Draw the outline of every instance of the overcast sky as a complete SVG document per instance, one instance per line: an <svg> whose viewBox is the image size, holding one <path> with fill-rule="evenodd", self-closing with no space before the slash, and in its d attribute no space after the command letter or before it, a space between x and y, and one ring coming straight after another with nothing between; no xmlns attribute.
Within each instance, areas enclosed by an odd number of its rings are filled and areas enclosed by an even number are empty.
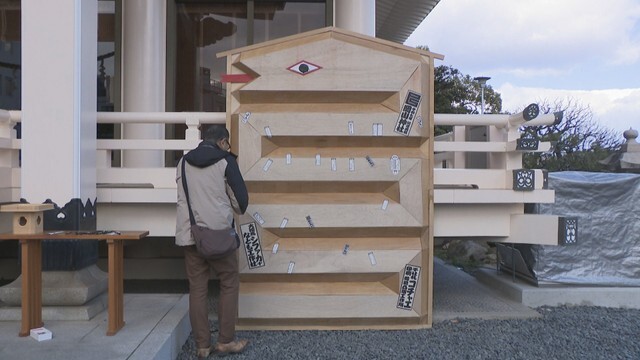
<svg viewBox="0 0 640 360"><path fill-rule="evenodd" d="M607 127L621 132L631 127L640 131L640 0L441 0L425 20L404 43L409 46L427 45L431 51L445 56L444 61L437 61L435 65L449 65L472 77L490 76L489 84L502 95L504 111L512 112L532 102L571 98L591 108L597 121Z"/></svg>

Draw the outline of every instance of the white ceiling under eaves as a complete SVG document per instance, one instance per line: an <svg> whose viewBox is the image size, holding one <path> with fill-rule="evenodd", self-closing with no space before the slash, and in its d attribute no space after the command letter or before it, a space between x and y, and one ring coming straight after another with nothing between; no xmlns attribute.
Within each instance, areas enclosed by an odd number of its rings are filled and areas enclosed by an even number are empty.
<svg viewBox="0 0 640 360"><path fill-rule="evenodd" d="M376 0L376 37L379 38L396 42L402 44L412 33L415 29L426 17L439 2L441 0Z"/></svg>

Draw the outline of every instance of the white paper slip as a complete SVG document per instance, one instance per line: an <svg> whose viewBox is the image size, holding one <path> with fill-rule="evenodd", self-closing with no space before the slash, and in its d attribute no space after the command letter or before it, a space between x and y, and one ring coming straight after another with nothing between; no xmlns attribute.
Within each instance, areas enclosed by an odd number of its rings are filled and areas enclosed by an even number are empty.
<svg viewBox="0 0 640 360"><path fill-rule="evenodd" d="M293 272L295 264L295 262L291 261L290 262L288 268L288 274L294 273Z"/></svg>
<svg viewBox="0 0 640 360"><path fill-rule="evenodd" d="M377 126L377 136L383 136L383 125L382 123L378 123Z"/></svg>
<svg viewBox="0 0 640 360"><path fill-rule="evenodd" d="M271 159L267 159L267 160L263 167L263 171L268 171L273 162L273 160Z"/></svg>
<svg viewBox="0 0 640 360"><path fill-rule="evenodd" d="M378 131L378 124L376 123L375 122L372 126L372 135L375 136L379 136Z"/></svg>
<svg viewBox="0 0 640 360"><path fill-rule="evenodd" d="M257 221L262 225L266 222L265 221L258 212L256 212L253 214L253 218Z"/></svg>
<svg viewBox="0 0 640 360"><path fill-rule="evenodd" d="M246 124L248 121L250 117L251 113L252 112L246 112L241 115L242 121L242 122Z"/></svg>
<svg viewBox="0 0 640 360"><path fill-rule="evenodd" d="M273 137L272 136L272 132L271 134L270 126L269 128L268 126L264 128L266 136L269 138Z"/></svg>
<svg viewBox="0 0 640 360"><path fill-rule="evenodd" d="M349 121L348 124L348 131L349 135L353 135L354 133L354 123L353 121Z"/></svg>
<svg viewBox="0 0 640 360"><path fill-rule="evenodd" d="M333 171L337 171L337 162L336 158L331 158L331 170Z"/></svg>
<svg viewBox="0 0 640 360"><path fill-rule="evenodd" d="M273 254L276 254L278 251L279 245L280 244L276 242L273 246L272 251Z"/></svg>
<svg viewBox="0 0 640 360"><path fill-rule="evenodd" d="M389 201L386 199L385 199L382 204L382 210L386 210L389 204Z"/></svg>
<svg viewBox="0 0 640 360"><path fill-rule="evenodd" d="M285 219L284 217L280 225L280 228L285 228L288 222L288 218L285 217Z"/></svg>
<svg viewBox="0 0 640 360"><path fill-rule="evenodd" d="M369 252L368 254L371 265L374 266L377 264L376 259L373 252Z"/></svg>
<svg viewBox="0 0 640 360"><path fill-rule="evenodd" d="M320 166L321 164L321 158L320 154L316 154L315 159L315 164L316 166Z"/></svg>
<svg viewBox="0 0 640 360"><path fill-rule="evenodd" d="M400 158L396 155L392 155L391 159L390 160L390 168L393 175L398 175L400 171Z"/></svg>
<svg viewBox="0 0 640 360"><path fill-rule="evenodd" d="M349 171L351 172L355 171L355 159L353 158L349 158Z"/></svg>
<svg viewBox="0 0 640 360"><path fill-rule="evenodd" d="M291 165L292 159L292 155L289 153L287 153L285 158L286 162L286 165Z"/></svg>

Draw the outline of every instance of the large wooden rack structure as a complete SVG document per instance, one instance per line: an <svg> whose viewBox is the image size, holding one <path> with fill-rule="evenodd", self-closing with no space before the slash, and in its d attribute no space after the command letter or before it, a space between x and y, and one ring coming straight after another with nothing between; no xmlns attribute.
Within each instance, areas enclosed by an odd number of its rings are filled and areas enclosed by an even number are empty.
<svg viewBox="0 0 640 360"><path fill-rule="evenodd" d="M404 328L432 326L433 255L433 141L433 60L440 55L334 28L326 28L218 54L228 58L227 119L232 135L232 148L239 156L239 163L250 193L248 212L237 220L245 244L240 253L241 275L239 325L244 328Z"/></svg>

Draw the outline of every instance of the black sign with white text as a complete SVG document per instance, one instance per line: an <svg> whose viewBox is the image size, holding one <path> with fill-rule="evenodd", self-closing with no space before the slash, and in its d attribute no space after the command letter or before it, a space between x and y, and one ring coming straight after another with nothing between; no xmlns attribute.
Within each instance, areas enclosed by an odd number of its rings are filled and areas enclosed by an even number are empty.
<svg viewBox="0 0 640 360"><path fill-rule="evenodd" d="M401 280L399 298L398 296L397 308L405 310L412 310L414 300L417 290L419 283L419 277L421 269L420 267L415 265L407 264L404 269L404 272Z"/></svg>
<svg viewBox="0 0 640 360"><path fill-rule="evenodd" d="M240 225L245 251L247 258L249 269L259 268L265 266L265 261L261 246L260 239L257 229L257 226L255 222Z"/></svg>
<svg viewBox="0 0 640 360"><path fill-rule="evenodd" d="M421 94L409 90L406 96L405 101L403 105L394 129L395 132L407 136L409 135L410 131L417 114L417 110L420 104L421 100Z"/></svg>

